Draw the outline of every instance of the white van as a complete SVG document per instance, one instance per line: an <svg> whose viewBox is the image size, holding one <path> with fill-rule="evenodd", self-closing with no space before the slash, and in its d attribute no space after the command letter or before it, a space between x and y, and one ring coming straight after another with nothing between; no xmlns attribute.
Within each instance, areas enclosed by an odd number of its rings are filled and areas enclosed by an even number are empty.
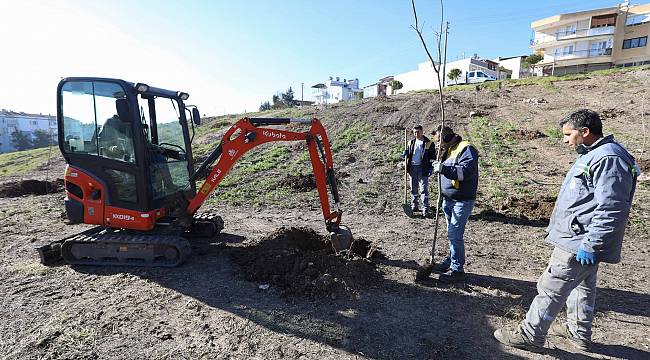
<svg viewBox="0 0 650 360"><path fill-rule="evenodd" d="M464 76L460 76L456 81L447 79L447 85L469 84L476 83L482 83L488 81L492 81L496 80L496 77L487 74L480 70L478 71L469 71L464 74Z"/></svg>
<svg viewBox="0 0 650 360"><path fill-rule="evenodd" d="M480 83L488 81L495 81L496 77L486 74L482 71L471 71L466 73L466 83Z"/></svg>

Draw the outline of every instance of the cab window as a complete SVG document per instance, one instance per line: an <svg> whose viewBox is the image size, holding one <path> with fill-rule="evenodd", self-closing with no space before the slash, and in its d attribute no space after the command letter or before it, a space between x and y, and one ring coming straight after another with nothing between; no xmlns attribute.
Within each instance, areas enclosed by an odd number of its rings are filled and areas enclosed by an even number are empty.
<svg viewBox="0 0 650 360"><path fill-rule="evenodd" d="M119 84L106 82L91 82L73 81L64 83L62 88L63 136L63 147L65 152L71 153L96 155L112 159L131 163L135 162L133 139L130 120L124 113L120 114L118 110L127 108L126 98L124 89Z"/></svg>

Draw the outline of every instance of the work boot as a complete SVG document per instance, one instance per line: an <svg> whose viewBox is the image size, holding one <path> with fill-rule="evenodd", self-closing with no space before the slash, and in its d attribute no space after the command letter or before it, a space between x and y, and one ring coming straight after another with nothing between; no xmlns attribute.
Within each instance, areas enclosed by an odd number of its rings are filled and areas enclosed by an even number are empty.
<svg viewBox="0 0 650 360"><path fill-rule="evenodd" d="M452 284L453 283L464 282L466 279L466 275L464 271L459 271L449 270L439 276L439 280L444 283Z"/></svg>
<svg viewBox="0 0 650 360"><path fill-rule="evenodd" d="M543 345L538 345L529 340L523 333L519 326L515 331L505 327L496 330L493 335L499 342L505 345L529 351L538 353L543 351Z"/></svg>
<svg viewBox="0 0 650 360"><path fill-rule="evenodd" d="M584 351L590 351L592 344L593 343L589 340L582 339L573 335L570 330L567 323L560 323L559 321L555 321L551 326L550 333L567 339L575 348Z"/></svg>

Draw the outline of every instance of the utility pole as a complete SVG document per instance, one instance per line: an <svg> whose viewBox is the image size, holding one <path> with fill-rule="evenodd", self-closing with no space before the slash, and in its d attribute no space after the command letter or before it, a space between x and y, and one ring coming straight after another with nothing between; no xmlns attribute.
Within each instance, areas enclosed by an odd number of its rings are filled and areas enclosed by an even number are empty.
<svg viewBox="0 0 650 360"><path fill-rule="evenodd" d="M300 105L301 109L304 103L304 83L305 82L301 83L301 107Z"/></svg>

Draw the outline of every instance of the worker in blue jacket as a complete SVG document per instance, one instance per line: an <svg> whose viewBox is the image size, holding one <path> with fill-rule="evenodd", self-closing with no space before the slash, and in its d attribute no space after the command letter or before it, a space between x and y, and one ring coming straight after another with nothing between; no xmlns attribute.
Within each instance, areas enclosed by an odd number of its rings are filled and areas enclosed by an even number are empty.
<svg viewBox="0 0 650 360"><path fill-rule="evenodd" d="M588 351L591 346L592 326L595 304L597 273L599 263L619 263L622 243L638 176L640 172L635 160L624 147L615 141L612 135L603 136L601 118L593 110L581 109L570 114L560 122L565 142L578 153L578 158L566 176L559 193L546 233L545 241L555 246L547 268L537 282L538 293L530 307L525 320L515 329L502 328L494 332L495 338L503 344L531 351L542 350L548 331L567 338L572 345L581 350ZM552 324L565 303L567 308L567 322Z"/></svg>
<svg viewBox="0 0 650 360"><path fill-rule="evenodd" d="M475 147L463 139L450 128L439 126L434 133L436 143L441 142L442 151L439 160L433 163L433 172L440 173L440 181L442 197L442 206L446 219L450 253L441 263L434 265L433 271L440 273L439 281L450 283L464 281L466 276L464 268L465 259L464 233L466 224L474 207L478 185L478 153Z"/></svg>

